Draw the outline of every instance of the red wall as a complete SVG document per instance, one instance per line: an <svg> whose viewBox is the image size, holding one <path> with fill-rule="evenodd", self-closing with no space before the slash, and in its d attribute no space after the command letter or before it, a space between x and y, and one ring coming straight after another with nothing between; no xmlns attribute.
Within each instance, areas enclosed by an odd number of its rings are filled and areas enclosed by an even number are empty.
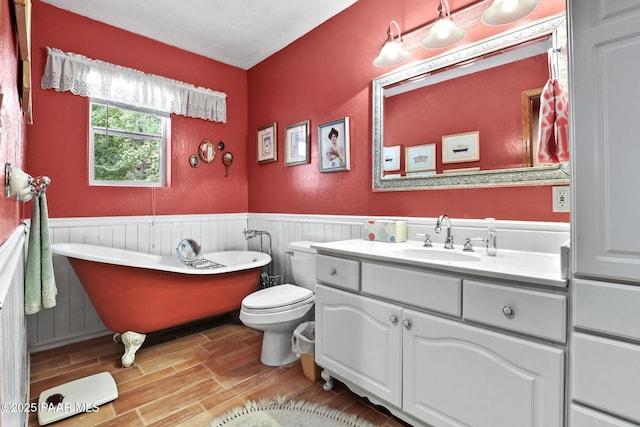
<svg viewBox="0 0 640 427"><path fill-rule="evenodd" d="M389 20L395 18L403 29L416 27L435 18L436 8L427 6L423 0L373 0L361 1L247 72L56 8L37 0L33 4L32 36L34 124L27 126L26 170L34 176L47 174L53 180L48 194L50 216L56 217L253 212L410 216L434 216L445 212L453 217L474 218L494 216L500 219L568 221L569 215L551 213L551 188L547 186L481 189L439 190L379 193L371 191L371 80L390 70L374 67L371 63L383 41ZM225 125L172 115L172 187L162 189L89 187L87 173L88 98L38 88L46 57L46 45L228 93L228 121ZM351 119L351 171L320 174L317 152L317 125L347 116ZM284 167L284 132L286 125L308 119L311 123L312 164L292 167ZM223 140L236 159L226 179L219 155L213 163L192 169L187 160L203 139ZM256 129L273 121L278 123L278 162L260 165L256 163ZM526 20L532 20L565 8L562 0L548 0L540 4L537 11ZM470 31L465 43L484 37L491 28L481 26ZM439 52L416 49L413 58L420 59ZM452 1L451 6L454 10L470 0ZM29 216L26 205L22 215Z"/></svg>
<svg viewBox="0 0 640 427"><path fill-rule="evenodd" d="M428 7L424 0L368 0L360 1L276 54L249 70L249 122L248 143L250 155L248 172L249 182L249 212L258 212L409 216L436 216L444 212L453 217L468 218L496 217L501 219L569 222L569 214L551 212L551 186L478 189L436 190L397 192L372 192L371 158L371 80L392 69L374 67L372 62L383 42L389 21L395 19L403 30L417 27L436 18L436 6ZM344 172L320 173L318 163L318 125L346 116L350 118L351 170ZM308 118L311 124L311 164L289 167L284 166L284 131L286 126ZM256 129L275 120L278 124L278 162L258 165L255 160ZM517 25L564 10L564 0L542 1L536 11ZM491 28L481 25L469 31L465 43L486 37L488 31L505 31L504 27ZM420 59L442 52L416 48L413 59ZM451 1L450 6L454 10L471 1L467 0Z"/></svg>
<svg viewBox="0 0 640 427"><path fill-rule="evenodd" d="M0 0L0 92L2 96L2 105L0 111L0 166L4 177L4 164L8 162L17 167L23 168L23 154L25 121L20 105L20 99L18 93L18 68L19 60L16 34L12 25L13 1L5 0ZM20 208L20 203L15 201L15 197L11 199L4 198L4 178L0 198L0 243L1 245L21 221Z"/></svg>
<svg viewBox="0 0 640 427"><path fill-rule="evenodd" d="M34 83L33 100L34 124L27 128L26 162L31 176L48 175L52 182L47 194L50 217L101 216L246 212L248 208L246 159L247 119L247 90L246 71L217 62L56 8L40 1L33 2L32 72ZM93 187L88 186L88 98L38 88L45 64L47 46L53 47L154 74L227 93L227 124L172 115L171 187L158 189ZM233 153L236 160L229 170L229 177L225 178L220 152L211 164L201 163L198 168L190 168L189 156L196 153L199 143L206 139L216 142L223 139L227 150Z"/></svg>

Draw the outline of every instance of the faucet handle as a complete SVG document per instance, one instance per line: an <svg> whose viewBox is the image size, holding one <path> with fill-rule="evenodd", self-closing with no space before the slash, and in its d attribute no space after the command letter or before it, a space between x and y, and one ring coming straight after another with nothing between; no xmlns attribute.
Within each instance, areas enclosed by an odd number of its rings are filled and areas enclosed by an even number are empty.
<svg viewBox="0 0 640 427"><path fill-rule="evenodd" d="M482 238L477 238L465 237L465 242L463 247L463 251L470 252L474 252L474 248L472 243L473 241L477 241L482 243L486 243L486 239Z"/></svg>
<svg viewBox="0 0 640 427"><path fill-rule="evenodd" d="M433 247L432 242L430 238L430 234L418 233L416 233L415 236L419 238L424 238L424 241L423 246L426 247Z"/></svg>

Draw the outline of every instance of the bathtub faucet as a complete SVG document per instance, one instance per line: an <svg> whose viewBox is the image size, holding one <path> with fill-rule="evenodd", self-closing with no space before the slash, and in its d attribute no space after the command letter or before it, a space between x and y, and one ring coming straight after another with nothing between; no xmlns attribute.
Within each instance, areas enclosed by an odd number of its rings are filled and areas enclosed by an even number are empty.
<svg viewBox="0 0 640 427"><path fill-rule="evenodd" d="M246 240L250 240L259 236L260 237L259 250L261 252L263 252L263 243L262 239L265 235L269 238L268 249L268 253L271 257L272 251L272 241L270 233L266 231L253 229L244 229L243 234ZM278 276L274 276L272 270L272 263L269 263L266 269L269 270L261 275L261 288L272 286L276 284L279 278Z"/></svg>
<svg viewBox="0 0 640 427"><path fill-rule="evenodd" d="M244 235L246 240L249 240L254 238L257 237L257 230L248 230L244 229L243 231L243 235Z"/></svg>

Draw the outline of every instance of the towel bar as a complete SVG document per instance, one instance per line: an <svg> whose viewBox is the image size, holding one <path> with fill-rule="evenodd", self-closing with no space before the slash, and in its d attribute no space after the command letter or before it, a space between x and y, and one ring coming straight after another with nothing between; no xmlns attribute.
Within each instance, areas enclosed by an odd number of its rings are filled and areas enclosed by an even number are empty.
<svg viewBox="0 0 640 427"><path fill-rule="evenodd" d="M5 163L5 197L10 198L15 193L17 201L28 202L33 196L43 194L51 181L49 177L45 176L42 176L34 178L17 167L12 167L11 163Z"/></svg>

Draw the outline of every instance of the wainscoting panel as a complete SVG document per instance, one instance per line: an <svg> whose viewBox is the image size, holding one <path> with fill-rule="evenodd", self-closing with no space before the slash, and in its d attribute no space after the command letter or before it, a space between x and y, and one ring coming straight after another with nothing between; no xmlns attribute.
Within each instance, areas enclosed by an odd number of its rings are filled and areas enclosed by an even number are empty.
<svg viewBox="0 0 640 427"><path fill-rule="evenodd" d="M213 252L223 250L239 250L246 249L247 244L242 233L247 223L247 214L222 214L218 215L197 215L150 217L121 217L50 219L52 243L87 243L160 255L173 255L179 241L184 238L193 238L201 244L204 252ZM69 263L66 257L54 255L54 270L58 292L56 306L27 317L28 344L30 351L37 351L111 333L101 321Z"/></svg>
<svg viewBox="0 0 640 427"><path fill-rule="evenodd" d="M0 247L0 401L3 409L0 413L0 425L7 426L25 426L28 413L20 410L28 401L29 386L27 340L24 304L25 228L21 225L14 232ZM6 408L5 404L16 405Z"/></svg>
<svg viewBox="0 0 640 427"><path fill-rule="evenodd" d="M193 215L150 217L119 217L50 219L52 242L57 243L89 243L161 255L173 255L178 242L183 238L190 237L200 242L204 253L225 250L259 250L262 240L262 252L270 252L273 259L270 269L278 284L289 282L290 258L287 254L289 242L302 240L320 242L362 238L364 221L369 217L349 216L241 213L237 214ZM102 323L65 257L54 256L54 266L58 290L57 307L27 317L28 347L31 352L111 333ZM568 239L569 224L504 221L497 221L499 250L507 248L520 250L522 246L538 251L558 251L561 243ZM486 222L482 220L453 219L456 244L462 244L465 236L481 237L486 235ZM408 239L415 240L416 233L432 233L436 218L395 218L408 221ZM253 229L269 232L272 241L266 236L245 240L243 229ZM444 238L442 234L430 234L435 244L441 245Z"/></svg>
<svg viewBox="0 0 640 427"><path fill-rule="evenodd" d="M249 214L248 229L255 229L269 232L273 241L271 242L272 270L273 274L279 276L277 282L278 284L292 281L288 274L290 270L290 260L287 254L289 243L295 241L304 241L323 242L361 238L364 218L360 217L301 215L267 214ZM260 237L249 240L249 249L259 250ZM268 239L266 236L263 240L263 252L268 252Z"/></svg>

